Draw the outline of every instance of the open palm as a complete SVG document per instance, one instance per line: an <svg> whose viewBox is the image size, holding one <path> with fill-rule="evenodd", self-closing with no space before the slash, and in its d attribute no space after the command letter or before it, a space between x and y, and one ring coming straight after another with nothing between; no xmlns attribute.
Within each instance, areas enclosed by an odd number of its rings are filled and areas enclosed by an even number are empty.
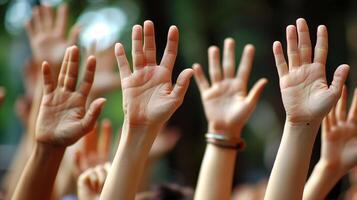
<svg viewBox="0 0 357 200"><path fill-rule="evenodd" d="M34 8L33 12L33 16L27 24L27 31L35 60L40 63L46 60L52 66L52 72L56 78L61 66L61 62L65 52L66 47L74 44L78 38L79 30L78 28L74 28L69 38L66 38L68 11L67 5L63 3L59 8L57 12L57 16L54 17L55 14L53 8L46 6L38 6Z"/></svg>
<svg viewBox="0 0 357 200"><path fill-rule="evenodd" d="M60 146L67 146L74 143L77 140L92 129L106 99L98 99L93 102L87 112L85 107L88 95L93 81L95 68L95 58L91 56L88 60L85 75L78 91L76 91L76 87L78 72L79 51L77 47L72 47L67 49L58 79L58 84L55 84L51 76L51 71L47 62L44 62L42 67L44 82L44 96L43 96L36 124L36 139L41 142L48 143Z"/></svg>
<svg viewBox="0 0 357 200"><path fill-rule="evenodd" d="M172 85L171 80L172 71L177 54L178 42L178 29L173 26L169 29L167 45L162 59L159 65L156 62L156 50L154 28L152 21L145 21L144 26L144 48L142 45L142 27L138 25L133 27L132 40L133 72L131 72L123 47L120 43L116 44L115 50L120 72L123 94L123 106L126 117L129 123L136 125L145 125L158 123L162 124L169 118L182 102L188 86L190 78L192 75L192 69L185 69L179 76L175 86Z"/></svg>
<svg viewBox="0 0 357 200"><path fill-rule="evenodd" d="M285 61L281 43L276 41L273 46L273 50L280 79L280 85L282 97L288 120L295 123L308 123L312 121L321 121L324 116L328 113L332 106L336 103L341 92L344 81L346 80L349 69L347 65L342 65L336 69L332 84L329 86L326 80L325 68L328 48L327 30L325 26L319 26L317 33L317 41L314 54L314 59L312 62L312 50L308 27L304 18L297 20L297 31L295 26L291 25L287 27L287 37L289 65Z"/></svg>
<svg viewBox="0 0 357 200"><path fill-rule="evenodd" d="M251 45L247 45L244 50L239 68L236 76L234 75L235 67L235 52L234 54L235 43L233 39L229 38L225 40L224 50L223 67L224 76L223 76L220 62L219 49L214 46L209 48L209 69L212 85L210 86L204 74L201 66L197 64L193 66L195 73L195 78L200 90L205 112L209 125L210 132L214 132L230 134L235 134L239 133L253 111L256 105L260 95L267 81L266 79L262 79L257 82L248 95L247 92L247 88L249 77L253 62L254 52L254 47ZM237 135L232 136L239 137Z"/></svg>
<svg viewBox="0 0 357 200"><path fill-rule="evenodd" d="M357 88L355 91L352 105L349 112L348 117L346 112L347 98L347 93L346 89L344 89L340 99L337 106L333 108L330 112L325 118L323 122L322 135L322 144L321 161L325 163L330 167L336 170L336 173L346 174L350 170L357 164L357 96Z"/></svg>

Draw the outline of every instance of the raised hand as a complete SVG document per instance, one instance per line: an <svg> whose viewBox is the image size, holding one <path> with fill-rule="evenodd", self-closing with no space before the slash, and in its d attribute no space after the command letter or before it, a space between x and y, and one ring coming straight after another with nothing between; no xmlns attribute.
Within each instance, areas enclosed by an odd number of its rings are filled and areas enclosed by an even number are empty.
<svg viewBox="0 0 357 200"><path fill-rule="evenodd" d="M221 66L219 51L218 47L214 46L210 47L208 51L209 63L209 71L211 82L211 87L209 84L200 65L196 64L193 66L195 79L199 87L204 108L209 127L208 132L228 134L234 137L240 137L240 131L253 111L264 88L267 82L264 78L259 80L253 87L249 93L247 91L248 82L253 62L254 52L254 47L251 45L246 45L243 53L239 67L235 75L235 42L232 38L227 38L224 43L223 62Z"/></svg>
<svg viewBox="0 0 357 200"><path fill-rule="evenodd" d="M122 44L118 43L115 47L115 51L119 67L123 93L123 107L126 119L129 124L136 126L145 126L149 125L162 126L169 118L173 113L181 104L189 84L189 81L192 75L192 69L185 69L179 76L175 86L172 85L172 71L177 53L179 35L177 27L171 26L169 30L166 48L160 64L156 63L156 48L155 41L154 26L151 21L144 21L144 38L143 37L143 31L141 25L134 25L132 33L132 41L133 73L131 70Z"/></svg>
<svg viewBox="0 0 357 200"><path fill-rule="evenodd" d="M79 177L77 181L77 189L78 199L81 200L95 200L99 199L103 186L110 168L110 163L106 163L104 164L98 165L92 168L90 168L83 172Z"/></svg>
<svg viewBox="0 0 357 200"><path fill-rule="evenodd" d="M81 173L89 168L109 161L111 147L110 143L112 135L112 126L110 120L104 120L101 124L101 134L99 135L98 127L93 128L93 130L84 137L84 143L80 149L78 149L75 155L75 172L76 178Z"/></svg>
<svg viewBox="0 0 357 200"><path fill-rule="evenodd" d="M56 84L51 75L51 69L48 63L44 62L42 66L43 79L44 83L43 90L44 95L43 95L36 126L36 138L38 142L45 143L57 146L66 146L71 145L93 128L106 99L101 98L94 100L90 105L89 109L86 111L86 104L88 93L89 93L93 82L96 62L94 57L92 56L88 58L84 76L79 88L76 91L79 63L79 51L77 47L73 46L66 50L57 84Z"/></svg>
<svg viewBox="0 0 357 200"><path fill-rule="evenodd" d="M328 39L326 26L319 25L317 32L317 40L314 52L314 57L312 61L312 50L308 27L305 19L299 19L296 21L297 27L290 25L286 29L287 47L287 52L289 60L289 64L287 64L283 52L281 42L274 42L273 47L273 51L280 81L280 86L282 98L286 113L286 120L283 134L279 148L269 180L267 190L265 195L265 199L302 199L305 194L304 187L306 182L313 145L321 123L323 118L337 102L341 94L343 86L348 74L349 68L347 65L341 65L336 69L332 83L328 86L325 71L328 47ZM321 192L312 190L316 195Z"/></svg>
<svg viewBox="0 0 357 200"><path fill-rule="evenodd" d="M115 53L119 67L123 96L124 123L118 149L112 163L112 166L101 195L100 199L134 199L139 186L150 149L156 137L168 119L181 104L188 87L190 79L193 73L192 69L187 69L180 73L175 85L173 87L171 77L173 68L177 53L179 35L177 27L173 26L169 29L167 42L164 54L159 65L156 61L156 50L154 26L151 21L144 21L144 29L139 25L134 25L132 33L132 43L133 71L131 71L125 52L124 48L119 42L115 46Z"/></svg>
<svg viewBox="0 0 357 200"><path fill-rule="evenodd" d="M328 47L328 41L327 28L322 25L318 27L317 34L317 40L314 53L314 58L312 61L312 50L308 27L305 19L297 19L297 28L293 25L288 26L286 31L287 43L288 44L287 51L289 62L287 65L283 52L281 42L274 42L273 49L275 60L279 75L281 92L284 106L286 111L288 121L297 124L308 124L313 121L321 121L337 101L341 93L343 85L347 77L349 69L348 65L342 65L337 68L334 75L333 81L330 86L327 84L325 71Z"/></svg>
<svg viewBox="0 0 357 200"><path fill-rule="evenodd" d="M90 96L95 97L102 96L110 92L120 89L121 85L121 82L120 77L114 69L115 65L115 55L111 48L108 48L99 52L96 51L96 44L94 41L88 50L87 49L87 54L90 55L95 55L97 61L96 74L93 84Z"/></svg>
<svg viewBox="0 0 357 200"><path fill-rule="evenodd" d="M33 15L30 21L27 23L26 28L29 38L33 55L36 62L39 63L46 61L50 64L52 68L53 78L56 78L61 66L61 62L65 52L64 51L67 47L76 43L78 39L79 31L79 27L74 27L71 32L69 38L66 37L68 16L68 8L66 4L62 4L58 9L56 14L52 8L47 6L38 6L33 9Z"/></svg>
<svg viewBox="0 0 357 200"><path fill-rule="evenodd" d="M323 122L322 131L322 148L320 162L336 173L340 174L341 176L347 174L357 163L357 94L357 89L355 89L352 105L347 116L347 90L345 87L343 91L337 105L330 112L325 118Z"/></svg>

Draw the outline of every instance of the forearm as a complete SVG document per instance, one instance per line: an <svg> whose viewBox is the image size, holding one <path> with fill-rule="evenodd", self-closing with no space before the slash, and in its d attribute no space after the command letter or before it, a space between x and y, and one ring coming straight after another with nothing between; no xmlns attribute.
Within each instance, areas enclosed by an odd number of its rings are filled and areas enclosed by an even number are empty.
<svg viewBox="0 0 357 200"><path fill-rule="evenodd" d="M32 104L28 120L28 128L27 132L28 136L27 138L32 141L34 140L36 127L36 122L40 107L43 94L43 90L42 86L41 81L37 81L35 89L34 96L32 100ZM38 77L42 76L43 75L39 74Z"/></svg>
<svg viewBox="0 0 357 200"><path fill-rule="evenodd" d="M161 127L149 128L135 128L131 127L124 122L123 130L119 146L112 164L111 168L109 172L101 194L101 199L105 200L110 199L125 199L127 200L134 199L139 186L139 185L147 159L149 152L155 138Z"/></svg>
<svg viewBox="0 0 357 200"><path fill-rule="evenodd" d="M205 153L201 168L197 185L195 193L195 199L198 200L204 199L207 200L213 199L211 200L219 199L223 200L232 198L231 197L232 184L234 172L235 162L237 151L234 149L229 149L216 146L212 144L207 144Z"/></svg>
<svg viewBox="0 0 357 200"><path fill-rule="evenodd" d="M6 194L7 197L11 197L20 178L23 170L29 157L30 157L33 143L31 140L27 139L29 137L25 132L23 136L22 135L21 141L17 148L15 156L10 166L10 169L6 175L3 187L5 188Z"/></svg>
<svg viewBox="0 0 357 200"><path fill-rule="evenodd" d="M312 149L320 123L313 123L298 125L291 125L290 123L286 122L280 146L278 152L270 177L265 195L265 199L270 200L301 199L303 194L303 190L309 166Z"/></svg>
<svg viewBox="0 0 357 200"><path fill-rule="evenodd" d="M52 190L59 166L61 162L65 149L66 148L57 148L51 147L47 145L41 144L36 144L29 159L23 172L13 195L12 199L16 200L25 199L50 199Z"/></svg>
<svg viewBox="0 0 357 200"><path fill-rule="evenodd" d="M343 175L339 174L337 170L331 169L324 163L320 161L319 161L314 168L314 169L304 188L303 199L306 200L321 200L325 199L325 198L329 192L342 176Z"/></svg>

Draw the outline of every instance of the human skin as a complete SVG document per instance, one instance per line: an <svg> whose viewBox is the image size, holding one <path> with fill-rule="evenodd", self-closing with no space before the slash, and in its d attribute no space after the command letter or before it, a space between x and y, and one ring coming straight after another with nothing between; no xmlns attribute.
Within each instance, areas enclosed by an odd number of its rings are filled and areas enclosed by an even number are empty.
<svg viewBox="0 0 357 200"><path fill-rule="evenodd" d="M68 146L74 143L93 128L106 99L100 98L93 101L87 110L85 106L93 82L95 71L95 58L92 56L88 58L86 68L85 74L79 88L76 87L78 77L79 59L79 50L75 45L67 49L62 65L60 73L56 82L52 79L51 68L47 62L42 63L43 91L43 95L36 124L35 146L20 178L14 193L11 199L50 199L56 175L66 148Z"/></svg>
<svg viewBox="0 0 357 200"><path fill-rule="evenodd" d="M286 115L285 127L278 152L270 177L265 195L265 199L283 200L288 199L301 199L302 197L310 160L313 145L322 120L336 103L340 97L344 83L347 77L349 70L349 65L341 65L336 69L332 83L328 85L325 72L328 47L328 43L327 28L322 25L318 27L317 34L317 40L313 60L312 59L312 48L307 24L304 19L297 19L296 26L289 25L286 32L287 44L287 51L289 63L285 60L281 42L274 42L273 47L273 51L278 72L281 93Z"/></svg>
<svg viewBox="0 0 357 200"><path fill-rule="evenodd" d="M224 43L223 62L221 66L218 46L213 46L208 49L209 70L211 85L209 83L203 72L202 68L198 63L193 66L196 83L198 84L205 113L208 123L208 132L221 134L241 140L241 131L253 111L264 88L268 80L263 78L256 82L252 89L248 92L247 87L250 73L252 68L254 55L254 49L253 45L246 45L237 72L235 72L235 41L231 38L227 38ZM195 199L204 199L208 200L212 199L230 199L232 195L232 187L235 162L237 153L237 149L224 148L208 143L206 149L202 163L198 181L195 193Z"/></svg>
<svg viewBox="0 0 357 200"><path fill-rule="evenodd" d="M188 87L190 79L193 73L192 69L187 69L181 72L174 86L171 80L172 71L177 54L179 34L177 27L171 26L169 30L165 51L159 65L156 60L156 51L154 25L151 21L144 21L144 28L139 25L134 25L132 33L132 45L133 71L131 71L123 46L119 43L115 45L115 52L118 63L120 73L123 97L124 122L120 142L101 195L100 199L134 199L140 183L150 149L156 137L166 122L174 112L181 104Z"/></svg>

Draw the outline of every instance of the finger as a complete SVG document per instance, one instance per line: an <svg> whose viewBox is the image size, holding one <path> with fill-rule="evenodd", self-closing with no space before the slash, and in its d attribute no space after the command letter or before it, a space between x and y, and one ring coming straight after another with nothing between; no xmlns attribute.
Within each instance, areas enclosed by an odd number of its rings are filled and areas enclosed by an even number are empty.
<svg viewBox="0 0 357 200"><path fill-rule="evenodd" d="M98 189L98 184L99 186L98 182L98 178L97 174L94 169L93 170L92 168L93 172L89 174L90 185L92 190L97 191Z"/></svg>
<svg viewBox="0 0 357 200"><path fill-rule="evenodd" d="M55 32L60 35L63 36L65 36L67 28L68 16L68 8L67 4L62 4L58 9L57 11L55 27Z"/></svg>
<svg viewBox="0 0 357 200"><path fill-rule="evenodd" d="M40 11L40 7L38 6L37 6L33 8L33 19L36 31L37 32L42 32L43 30L43 25L41 19Z"/></svg>
<svg viewBox="0 0 357 200"><path fill-rule="evenodd" d="M193 67L194 73L194 77L196 82L198 86L200 91L202 92L207 89L209 88L209 83L204 73L200 64L194 64Z"/></svg>
<svg viewBox="0 0 357 200"><path fill-rule="evenodd" d="M284 55L281 43L277 41L275 41L273 45L273 51L276 65L278 73L280 78L287 74L288 74L288 67Z"/></svg>
<svg viewBox="0 0 357 200"><path fill-rule="evenodd" d="M172 71L175 61L177 55L179 36L179 32L177 27L175 26L171 26L169 29L168 35L167 38L167 43L165 49L164 54L161 61L160 65L166 67Z"/></svg>
<svg viewBox="0 0 357 200"><path fill-rule="evenodd" d="M44 28L45 29L49 31L51 31L53 27L53 9L49 6L43 6L41 7L43 11L43 12Z"/></svg>
<svg viewBox="0 0 357 200"><path fill-rule="evenodd" d="M157 65L156 60L156 53L155 34L154 25L152 21L147 20L147 21L144 22L144 51L146 63L148 65Z"/></svg>
<svg viewBox="0 0 357 200"><path fill-rule="evenodd" d="M74 25L71 30L70 33L68 40L68 45L74 45L78 44L80 32L81 31L79 26L78 25Z"/></svg>
<svg viewBox="0 0 357 200"><path fill-rule="evenodd" d="M172 96L182 101L187 90L189 85L190 80L193 74L193 70L191 69L185 69L180 73L178 77L175 85L172 92L171 93Z"/></svg>
<svg viewBox="0 0 357 200"><path fill-rule="evenodd" d="M99 188L98 187L99 191L100 191L104 184L107 174L103 166L96 166L95 169L98 179L98 186Z"/></svg>
<svg viewBox="0 0 357 200"><path fill-rule="evenodd" d="M250 91L247 97L247 101L251 104L250 105L256 106L257 103L262 93L264 88L268 82L268 80L264 78L261 79L255 83L253 87Z"/></svg>
<svg viewBox="0 0 357 200"><path fill-rule="evenodd" d="M75 90L78 76L79 60L79 50L76 46L72 46L70 50L69 61L67 64L67 71L64 84L64 88L70 91L74 91Z"/></svg>
<svg viewBox="0 0 357 200"><path fill-rule="evenodd" d="M106 172L108 174L110 170L111 164L110 162L106 162L104 165L104 169Z"/></svg>
<svg viewBox="0 0 357 200"><path fill-rule="evenodd" d="M127 77L131 75L131 70L127 59L123 45L121 43L117 43L115 46L115 54L117 61L119 69L120 75L121 80L122 80Z"/></svg>
<svg viewBox="0 0 357 200"><path fill-rule="evenodd" d="M84 150L85 156L87 156L88 157L91 153L96 152L97 148L98 139L97 138L97 125L96 122L94 126L84 138Z"/></svg>
<svg viewBox="0 0 357 200"><path fill-rule="evenodd" d="M64 85L67 69L67 65L69 62L69 58L71 47L69 47L68 49L67 47L65 54L62 64L60 72L58 79L58 85L59 87L63 87Z"/></svg>
<svg viewBox="0 0 357 200"><path fill-rule="evenodd" d="M33 19L30 19L30 20L26 22L25 26L27 34L29 38L29 39L33 38L36 32L35 33L35 29Z"/></svg>
<svg viewBox="0 0 357 200"><path fill-rule="evenodd" d="M329 90L330 94L336 98L336 103L341 94L343 86L347 78L349 71L349 66L347 65L340 65L336 70L334 74L333 80L328 90Z"/></svg>
<svg viewBox="0 0 357 200"><path fill-rule="evenodd" d="M142 27L139 25L135 25L132 30L132 54L133 64L134 70L139 69L145 66L145 58L143 50L142 31Z"/></svg>
<svg viewBox="0 0 357 200"><path fill-rule="evenodd" d="M48 94L52 92L53 91L55 87L52 79L51 70L49 65L48 62L44 61L42 64L43 83L44 94Z"/></svg>
<svg viewBox="0 0 357 200"><path fill-rule="evenodd" d="M84 74L84 76L82 80L79 88L79 92L84 96L86 97L89 95L91 88L93 84L95 72L96 66L96 60L94 56L90 56L87 60L86 68Z"/></svg>
<svg viewBox="0 0 357 200"><path fill-rule="evenodd" d="M112 135L112 125L110 121L111 120L106 119L104 121L103 119L102 125L101 138L101 142L99 148L99 153L107 160L105 161L109 160L110 148L110 143Z"/></svg>
<svg viewBox="0 0 357 200"><path fill-rule="evenodd" d="M309 29L306 21L302 18L301 18L297 20L298 39L299 42L298 47L301 60L301 64L307 64L311 63L312 57L312 50L310 37L309 33Z"/></svg>
<svg viewBox="0 0 357 200"><path fill-rule="evenodd" d="M345 121L347 116L347 90L346 86L343 86L342 93L340 98L337 104L336 112L337 116L337 120L340 121Z"/></svg>
<svg viewBox="0 0 357 200"><path fill-rule="evenodd" d="M295 26L293 25L289 25L286 30L287 48L288 57L289 63L289 68L293 69L295 66L295 68L301 65L300 60L300 56L298 47L297 36L297 31Z"/></svg>
<svg viewBox="0 0 357 200"><path fill-rule="evenodd" d="M223 61L223 69L225 78L232 78L234 77L235 63L235 40L231 38L227 38L224 42Z"/></svg>
<svg viewBox="0 0 357 200"><path fill-rule="evenodd" d="M222 75L220 61L220 57L219 48L215 46L211 46L208 50L209 71L209 73L211 81L212 84L220 82L222 79Z"/></svg>
<svg viewBox="0 0 357 200"><path fill-rule="evenodd" d="M335 110L336 111L335 105L331 110L328 115L329 121L329 123L332 127L337 125L336 114Z"/></svg>
<svg viewBox="0 0 357 200"><path fill-rule="evenodd" d="M237 75L237 79L241 82L243 86L243 89L246 93L250 74L251 73L254 57L255 50L253 45L247 44L249 45L246 45L243 51L242 56L238 69Z"/></svg>
<svg viewBox="0 0 357 200"><path fill-rule="evenodd" d="M85 114L84 118L81 121L82 125L84 130L87 130L87 132L93 128L100 114L106 100L105 98L99 98L95 100L90 104L89 108Z"/></svg>
<svg viewBox="0 0 357 200"><path fill-rule="evenodd" d="M325 66L326 64L328 49L328 36L327 29L325 26L321 25L318 27L317 34L317 38L314 55L314 62L320 63L321 64Z"/></svg>
<svg viewBox="0 0 357 200"><path fill-rule="evenodd" d="M348 116L348 120L353 122L356 123L357 123L357 87L354 91L354 94L350 110Z"/></svg>
<svg viewBox="0 0 357 200"><path fill-rule="evenodd" d="M77 186L80 187L84 187L89 184L89 170L87 170L82 173L80 175L77 182Z"/></svg>
<svg viewBox="0 0 357 200"><path fill-rule="evenodd" d="M331 126L329 121L330 119L329 120L329 115L326 115L322 122L322 134L323 136L321 137L329 136L327 135L330 131L330 127L331 129L330 125Z"/></svg>

